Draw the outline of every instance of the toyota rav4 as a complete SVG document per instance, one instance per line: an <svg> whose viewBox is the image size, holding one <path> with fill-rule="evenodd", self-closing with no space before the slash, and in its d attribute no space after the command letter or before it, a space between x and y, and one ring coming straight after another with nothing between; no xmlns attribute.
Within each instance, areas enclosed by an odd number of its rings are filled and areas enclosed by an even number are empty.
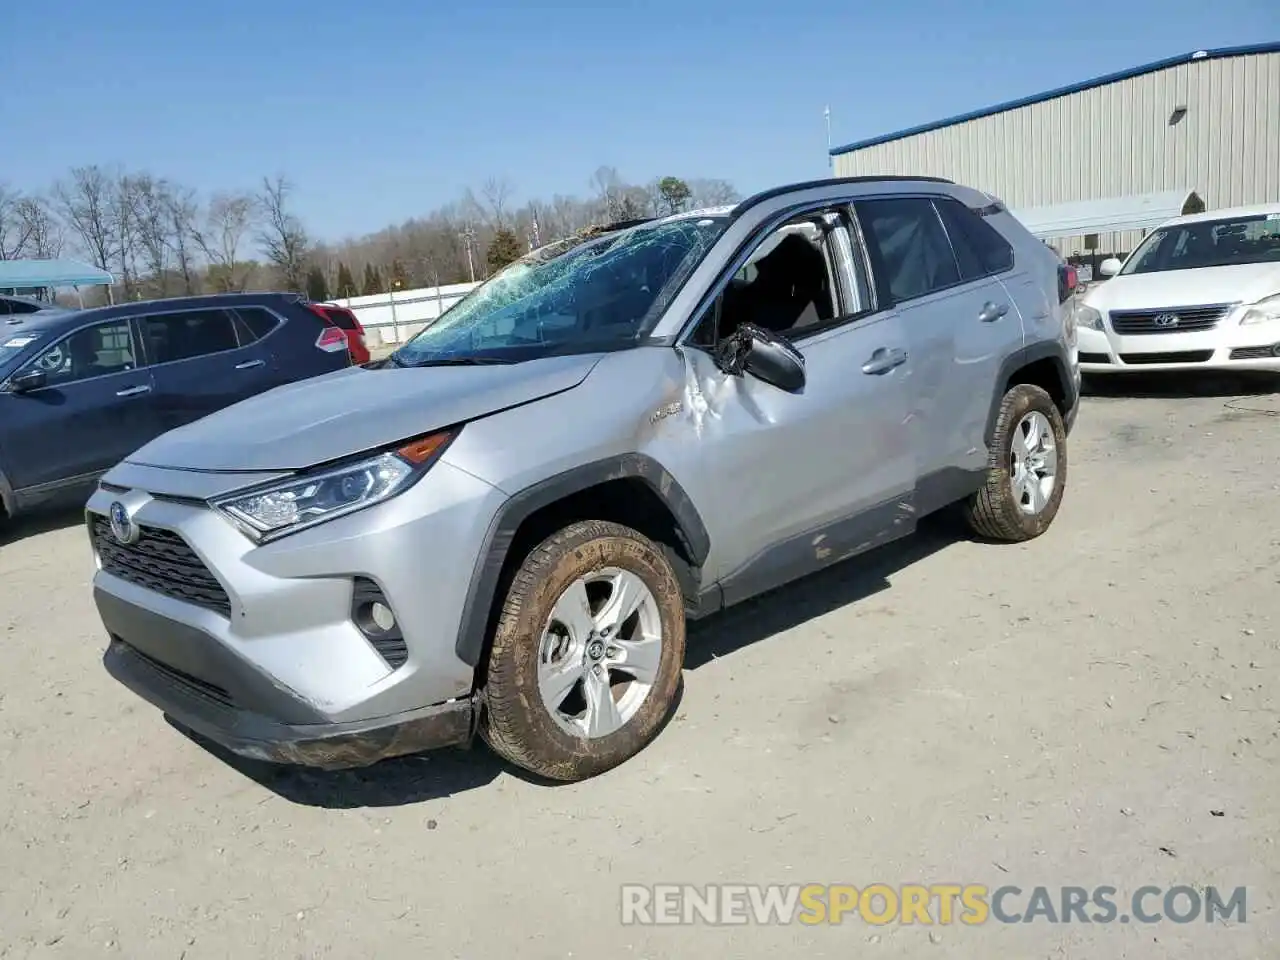
<svg viewBox="0 0 1280 960"><path fill-rule="evenodd" d="M1067 476L1067 437L1080 390L1065 265L989 195L939 179L888 177L818 181L771 190L729 208L690 212L582 235L511 264L383 362L276 389L156 438L108 472L87 506L87 524L97 562L93 593L109 638L104 664L116 678L188 729L247 757L335 769L482 737L504 758L548 779L582 780L626 761L655 737L679 690L687 622L911 533L921 516L956 503L983 538L1021 542L1045 532L1058 512Z"/></svg>

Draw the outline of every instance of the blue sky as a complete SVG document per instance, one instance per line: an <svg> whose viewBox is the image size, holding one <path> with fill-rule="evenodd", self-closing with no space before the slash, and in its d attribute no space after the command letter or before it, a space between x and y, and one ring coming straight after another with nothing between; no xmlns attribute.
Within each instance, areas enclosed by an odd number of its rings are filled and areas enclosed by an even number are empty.
<svg viewBox="0 0 1280 960"><path fill-rule="evenodd" d="M593 170L607 163L635 182L667 174L728 178L744 191L826 174L824 106L830 103L836 143L882 133L1180 53L1280 39L1280 0L1119 0L1099 5L1026 0L950 3L939 0L659 0L410 2L406 0L224 0L208 5L159 0L9 0L5 15L4 84L0 88L0 130L5 131L0 183L40 191L73 164L120 164L173 178L204 191L253 187L264 174L284 173L297 184L296 205L315 235L328 240L367 232L433 208L492 175L509 178L519 198L585 192Z"/></svg>

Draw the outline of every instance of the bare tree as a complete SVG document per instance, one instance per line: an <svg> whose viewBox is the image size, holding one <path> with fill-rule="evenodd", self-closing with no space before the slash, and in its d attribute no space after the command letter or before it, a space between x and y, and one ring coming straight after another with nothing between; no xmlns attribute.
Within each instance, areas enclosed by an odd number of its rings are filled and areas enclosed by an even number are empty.
<svg viewBox="0 0 1280 960"><path fill-rule="evenodd" d="M288 197L292 190L291 184L282 176L277 176L274 180L264 177L262 191L257 200L263 216L263 224L258 239L268 260L277 268L287 289L300 292L304 289L307 253L309 245L305 230L300 220L288 208Z"/></svg>
<svg viewBox="0 0 1280 960"><path fill-rule="evenodd" d="M168 238L175 262L175 268L182 282L183 293L188 296L197 293L195 249L196 245L195 238L198 207L193 191L184 188L172 187L166 196L167 206L166 212L169 225Z"/></svg>
<svg viewBox="0 0 1280 960"><path fill-rule="evenodd" d="M30 229L21 212L22 204L26 201L21 193L0 184L0 260L16 259L23 256L30 239Z"/></svg>
<svg viewBox="0 0 1280 960"><path fill-rule="evenodd" d="M135 236L149 284L153 288L154 296L163 297L169 296L172 219L170 215L172 199L167 181L158 180L146 173L132 179L123 193L130 206L129 217L133 224L131 233Z"/></svg>
<svg viewBox="0 0 1280 960"><path fill-rule="evenodd" d="M109 221L114 233L120 276L126 300L140 298L141 294L138 284L139 271L138 264L139 245L138 240L137 201L138 180L132 176L122 173L115 180L111 194Z"/></svg>
<svg viewBox="0 0 1280 960"><path fill-rule="evenodd" d="M600 215L609 220L621 219L623 212L623 201L625 193L625 186L616 168L608 166L600 166L590 179L590 184L598 199Z"/></svg>
<svg viewBox="0 0 1280 960"><path fill-rule="evenodd" d="M115 206L113 179L98 166L72 168L68 180L55 185L53 195L60 213L79 239L85 251L96 266L103 270L111 269L117 256L116 233L113 221Z"/></svg>
<svg viewBox="0 0 1280 960"><path fill-rule="evenodd" d="M741 198L740 193L727 181L722 179L694 178L686 181L690 191L691 203L694 208L713 207L737 203Z"/></svg>
<svg viewBox="0 0 1280 960"><path fill-rule="evenodd" d="M514 191L512 184L506 178L498 178L490 177L484 184L481 191L491 213L491 226L496 230L507 228L507 207Z"/></svg>
<svg viewBox="0 0 1280 960"><path fill-rule="evenodd" d="M29 196L21 199L17 206L17 215L27 236L26 253L35 259L51 259L61 256L64 244L63 229L43 198Z"/></svg>
<svg viewBox="0 0 1280 960"><path fill-rule="evenodd" d="M241 247L254 222L255 200L246 194L216 194L210 201L203 226L192 230L192 238L208 260L210 280L218 292L239 292L246 288L251 272L251 264L242 263L239 258Z"/></svg>

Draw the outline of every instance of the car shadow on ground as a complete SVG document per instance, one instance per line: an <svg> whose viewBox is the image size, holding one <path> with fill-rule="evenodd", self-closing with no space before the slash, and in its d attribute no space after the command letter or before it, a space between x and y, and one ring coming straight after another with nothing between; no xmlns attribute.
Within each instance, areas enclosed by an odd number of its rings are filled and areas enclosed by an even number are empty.
<svg viewBox="0 0 1280 960"><path fill-rule="evenodd" d="M704 669L736 651L888 589L892 574L970 536L952 513L925 518L916 534L772 591L690 626L685 670ZM477 739L472 749L450 749L380 762L365 769L324 771L270 764L240 757L169 720L170 724L223 762L284 799L301 805L338 809L399 806L452 796L489 785L503 773L542 787L560 786L502 762ZM667 722L678 713L684 690L682 683Z"/></svg>
<svg viewBox="0 0 1280 960"><path fill-rule="evenodd" d="M972 537L952 512L925 517L914 535L830 567L738 605L690 626L685 666L687 670L699 669L736 651L801 625L833 611L862 601L891 587L890 576L949 546Z"/></svg>
<svg viewBox="0 0 1280 960"><path fill-rule="evenodd" d="M0 546L18 542L37 536L85 523L85 511L83 506L71 506L47 510L10 520L6 518L0 520Z"/></svg>
<svg viewBox="0 0 1280 960"><path fill-rule="evenodd" d="M1178 371L1161 373L1130 373L1103 375L1084 375L1082 383L1082 393L1086 398L1105 399L1185 399L1267 395L1280 391L1280 375L1260 372L1197 372Z"/></svg>

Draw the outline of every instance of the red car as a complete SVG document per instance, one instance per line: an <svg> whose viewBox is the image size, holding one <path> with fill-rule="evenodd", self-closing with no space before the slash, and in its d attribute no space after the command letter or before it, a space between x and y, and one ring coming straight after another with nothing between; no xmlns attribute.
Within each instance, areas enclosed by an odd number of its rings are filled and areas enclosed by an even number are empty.
<svg viewBox="0 0 1280 960"><path fill-rule="evenodd" d="M348 350L353 365L360 365L370 362L371 355L365 340L365 331L353 312L348 308L326 303L311 303L310 308L341 330L347 342Z"/></svg>

